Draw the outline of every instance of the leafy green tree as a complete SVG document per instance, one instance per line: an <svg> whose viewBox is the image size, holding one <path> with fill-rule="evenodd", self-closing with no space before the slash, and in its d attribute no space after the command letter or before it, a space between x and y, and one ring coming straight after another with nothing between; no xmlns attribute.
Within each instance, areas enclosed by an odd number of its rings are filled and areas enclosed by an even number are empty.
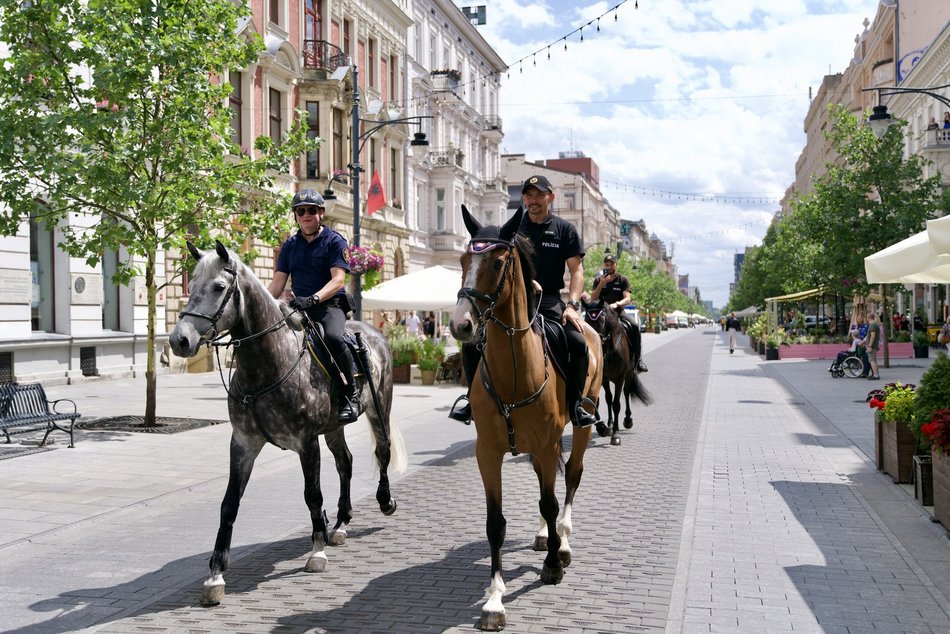
<svg viewBox="0 0 950 634"><path fill-rule="evenodd" d="M0 0L0 38L9 48L0 72L0 233L13 236L29 217L60 230L60 248L94 266L106 250L129 253L112 280L126 285L137 275L144 276L148 307L148 336L146 425L155 421L155 387L156 297L161 283L156 254L182 245L185 234L192 234L196 243L207 243L212 234L240 245L249 234L274 244L287 226L286 208L274 190L274 180L308 146L299 119L280 144L263 137L256 140L254 157L231 142L229 83L222 80L230 69L242 69L256 61L264 46L258 36L238 34L238 24L250 15L246 4L229 0L30 0Z"/></svg>
<svg viewBox="0 0 950 634"><path fill-rule="evenodd" d="M656 320L662 313L671 311L682 296L677 289L675 283L671 277L658 269L655 261L644 259L630 277L631 289L631 296L641 310L641 314L652 320Z"/></svg>
<svg viewBox="0 0 950 634"><path fill-rule="evenodd" d="M792 223L801 240L810 245L809 256L815 278L832 292L866 293L869 288L865 280L864 258L923 229L926 221L942 206L939 175L923 177L927 161L919 155L904 156L904 131L907 122L898 121L880 139L853 114L840 104L831 107L832 128L826 135L839 160L829 165L827 172L816 180L813 193L793 202Z"/></svg>

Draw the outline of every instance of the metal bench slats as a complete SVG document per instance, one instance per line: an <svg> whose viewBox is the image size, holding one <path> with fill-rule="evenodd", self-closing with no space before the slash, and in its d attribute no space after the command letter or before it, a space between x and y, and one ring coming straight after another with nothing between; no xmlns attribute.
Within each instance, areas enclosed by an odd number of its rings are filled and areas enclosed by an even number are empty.
<svg viewBox="0 0 950 634"><path fill-rule="evenodd" d="M47 429L40 446L44 445L51 431L55 429L68 433L70 437L69 447L74 447L73 430L76 419L81 418L74 401L67 399L49 400L41 383L25 384L11 383L0 385L0 427L6 436L8 444L12 442L8 430L12 428L46 423ZM69 403L73 411L58 411L59 403ZM56 423L70 420L68 429Z"/></svg>

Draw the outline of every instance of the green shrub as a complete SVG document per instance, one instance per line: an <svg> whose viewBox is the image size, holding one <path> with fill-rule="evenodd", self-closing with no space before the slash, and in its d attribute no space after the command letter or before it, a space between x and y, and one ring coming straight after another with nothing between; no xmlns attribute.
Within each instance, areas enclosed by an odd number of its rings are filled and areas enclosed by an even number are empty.
<svg viewBox="0 0 950 634"><path fill-rule="evenodd" d="M910 333L906 331L900 331L895 334L894 338L894 342L899 343L906 343L911 341Z"/></svg>
<svg viewBox="0 0 950 634"><path fill-rule="evenodd" d="M931 366L922 376L916 394L911 430L917 439L921 448L927 450L930 446L930 441L924 437L920 430L921 426L930 422L935 412L941 409L950 409L950 359L943 351L939 351Z"/></svg>
<svg viewBox="0 0 950 634"><path fill-rule="evenodd" d="M930 343L928 332L925 330L917 330L914 335L914 345L920 347L929 347Z"/></svg>
<svg viewBox="0 0 950 634"><path fill-rule="evenodd" d="M389 342L392 353L393 365L395 367L410 365L414 363L422 348L421 343L417 337L411 336L405 332L405 328L400 328L394 327L390 330L389 337Z"/></svg>
<svg viewBox="0 0 950 634"><path fill-rule="evenodd" d="M895 422L909 423L912 421L915 405L915 387L911 385L907 385L896 383L892 385L885 386L886 404L883 413L883 418L885 422L897 423Z"/></svg>

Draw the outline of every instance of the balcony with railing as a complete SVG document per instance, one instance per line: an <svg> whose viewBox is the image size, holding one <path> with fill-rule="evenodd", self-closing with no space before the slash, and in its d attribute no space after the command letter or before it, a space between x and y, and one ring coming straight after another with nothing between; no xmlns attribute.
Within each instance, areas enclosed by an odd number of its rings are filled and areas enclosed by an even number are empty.
<svg viewBox="0 0 950 634"><path fill-rule="evenodd" d="M340 48L329 42L322 40L305 40L303 49L304 67L310 70L319 70L331 73L342 66L346 66L348 62L347 57Z"/></svg>
<svg viewBox="0 0 950 634"><path fill-rule="evenodd" d="M488 134L494 133L500 135L502 134L502 120L500 116L496 115L484 115L479 118L480 127L482 131Z"/></svg>
<svg viewBox="0 0 950 634"><path fill-rule="evenodd" d="M461 77L460 71L453 69L441 69L430 71L430 77L433 88L433 92L457 97L460 85Z"/></svg>
<svg viewBox="0 0 950 634"><path fill-rule="evenodd" d="M940 128L937 129L924 131L926 135L925 140L924 149L938 149L943 150L950 149L950 129Z"/></svg>

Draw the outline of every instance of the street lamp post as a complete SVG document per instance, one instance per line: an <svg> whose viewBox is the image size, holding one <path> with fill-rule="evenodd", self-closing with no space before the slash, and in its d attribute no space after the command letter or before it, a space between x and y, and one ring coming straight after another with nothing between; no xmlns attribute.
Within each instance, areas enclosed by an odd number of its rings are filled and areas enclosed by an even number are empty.
<svg viewBox="0 0 950 634"><path fill-rule="evenodd" d="M420 126L420 131L415 133L410 145L414 148L423 148L429 145L425 133L421 132L422 120L434 118L430 116L424 115L381 121L360 119L360 94L358 80L358 67L352 64L353 93L351 115L351 126L352 152L349 167L352 185L353 205L353 231L352 244L360 247L361 195L361 180L360 175L363 170L360 160L361 151L369 137L383 127L399 124L411 124ZM361 320L361 274L352 274L354 281L353 295L355 305L353 319ZM360 123L374 124L364 132L360 134Z"/></svg>

